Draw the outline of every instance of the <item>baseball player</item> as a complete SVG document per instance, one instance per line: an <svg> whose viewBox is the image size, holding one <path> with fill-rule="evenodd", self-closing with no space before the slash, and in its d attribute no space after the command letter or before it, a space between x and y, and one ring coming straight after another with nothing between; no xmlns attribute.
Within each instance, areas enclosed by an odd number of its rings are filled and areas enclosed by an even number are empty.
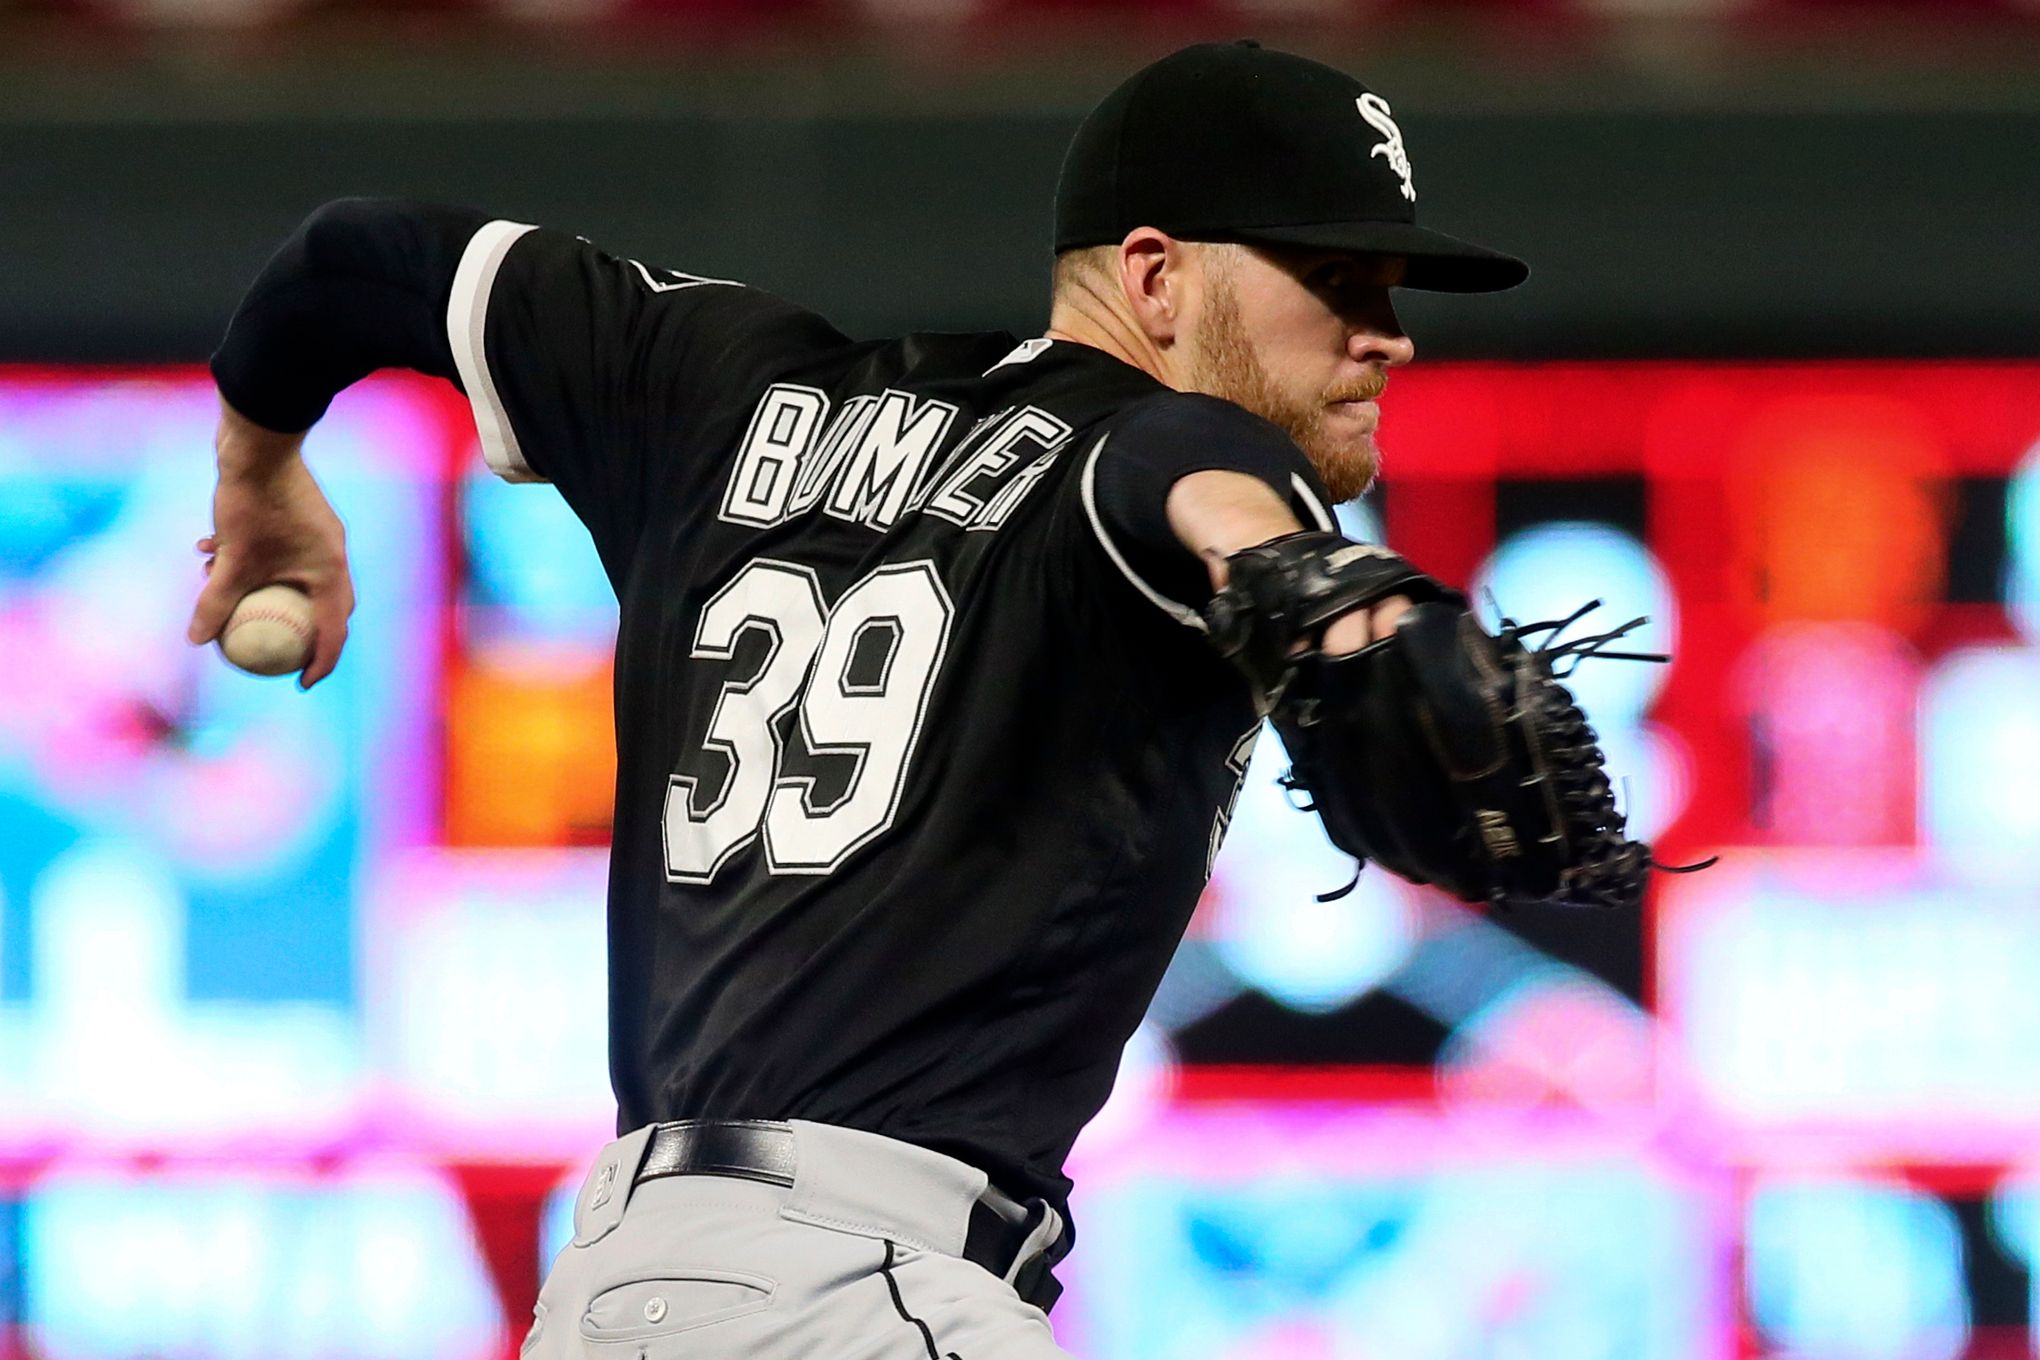
<svg viewBox="0 0 2040 1360"><path fill-rule="evenodd" d="M853 342L816 314L745 285L615 257L570 234L409 202L345 200L321 208L277 251L237 310L212 367L223 398L210 570L188 636L207 642L248 589L287 580L312 595L319 632L305 687L337 664L352 598L339 524L300 458L301 438L338 391L380 366L403 366L456 381L471 400L488 464L505 479L550 482L588 528L621 606L614 681L618 766L608 913L611 1066L620 1135L591 1165L524 1347L528 1357L1053 1357L1051 1267L1072 1244L1064 1156L1101 1103L1203 887L1269 696L1209 642L1206 612L1234 554L1275 539L1328 580L1348 569L1331 510L1374 478L1376 404L1391 369L1413 358L1390 289L1500 290L1526 276L1520 261L1417 226L1412 162L1387 102L1341 72L1248 43L1186 48L1140 71L1105 99L1076 132L1057 189L1053 315L1043 336L933 334ZM1384 634L1426 581L1406 571L1307 620L1313 645L1348 654ZM1247 612L1275 620L1284 600L1263 590Z"/></svg>

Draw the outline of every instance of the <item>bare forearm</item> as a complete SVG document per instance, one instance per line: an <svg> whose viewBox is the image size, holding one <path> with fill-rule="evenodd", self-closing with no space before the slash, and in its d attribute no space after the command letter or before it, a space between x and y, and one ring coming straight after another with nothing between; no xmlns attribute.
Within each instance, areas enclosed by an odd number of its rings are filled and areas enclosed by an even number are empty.
<svg viewBox="0 0 2040 1360"><path fill-rule="evenodd" d="M304 435L300 433L282 433L260 425L238 411L222 395L220 420L215 433L215 450L219 473L222 478L260 478L270 475L282 464L301 455Z"/></svg>
<svg viewBox="0 0 2040 1360"><path fill-rule="evenodd" d="M1183 544L1200 557L1209 572L1214 590L1226 583L1226 558L1235 552L1303 527L1293 512L1264 480L1247 474L1226 470L1207 470L1189 474L1172 485L1165 503L1169 526Z"/></svg>
<svg viewBox="0 0 2040 1360"><path fill-rule="evenodd" d="M1226 470L1209 470L1186 475L1172 486L1166 504L1169 525L1184 545L1200 555L1210 574L1214 591L1225 587L1228 557L1233 553L1305 527L1274 490L1258 478ZM1393 631L1397 620L1411 605L1409 597L1397 595L1337 619L1327 626L1320 644L1328 654L1339 655L1352 652Z"/></svg>

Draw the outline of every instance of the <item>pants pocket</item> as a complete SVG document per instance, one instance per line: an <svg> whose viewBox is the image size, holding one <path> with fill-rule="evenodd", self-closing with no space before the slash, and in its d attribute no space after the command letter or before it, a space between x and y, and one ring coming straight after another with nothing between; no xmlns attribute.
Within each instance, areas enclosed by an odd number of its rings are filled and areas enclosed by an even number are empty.
<svg viewBox="0 0 2040 1360"><path fill-rule="evenodd" d="M770 1306L776 1286L773 1280L752 1274L687 1267L620 1281L594 1293L580 1320L581 1336L592 1341L648 1340L753 1314Z"/></svg>

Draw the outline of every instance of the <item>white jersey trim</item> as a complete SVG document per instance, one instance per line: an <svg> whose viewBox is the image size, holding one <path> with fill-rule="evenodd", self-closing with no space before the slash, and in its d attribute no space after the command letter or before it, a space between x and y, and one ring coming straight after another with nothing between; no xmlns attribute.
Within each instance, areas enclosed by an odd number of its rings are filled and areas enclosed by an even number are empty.
<svg viewBox="0 0 2040 1360"><path fill-rule="evenodd" d="M648 289L656 294L704 286L722 286L745 287L740 281L688 274L675 270L660 268L660 272L672 276L666 280L654 279L650 268L638 261L631 259L630 264L638 271Z"/></svg>
<svg viewBox="0 0 2040 1360"><path fill-rule="evenodd" d="M1336 531L1337 523L1334 515L1321 502L1300 474L1292 473L1291 481L1295 496L1309 509L1316 520L1318 528L1323 531Z"/></svg>
<svg viewBox="0 0 2040 1360"><path fill-rule="evenodd" d="M988 376L1001 367L1028 363L1046 351L1054 342L1050 337L1037 337L1022 342L996 363L986 370L981 376Z"/></svg>
<svg viewBox="0 0 2040 1360"><path fill-rule="evenodd" d="M1081 494L1089 522L1098 541L1109 558L1125 578L1142 595L1177 622L1201 632L1209 632L1206 623L1197 612L1157 591L1137 574L1106 531L1096 504L1095 475L1098 458L1109 437L1109 433L1100 437L1089 452L1081 478Z"/></svg>
<svg viewBox="0 0 2040 1360"><path fill-rule="evenodd" d="M515 241L537 227L498 219L482 226L472 237L457 268L448 305L446 323L453 356L473 410L483 453L489 467L507 482L545 481L526 461L488 365L485 336L490 294L504 258Z"/></svg>

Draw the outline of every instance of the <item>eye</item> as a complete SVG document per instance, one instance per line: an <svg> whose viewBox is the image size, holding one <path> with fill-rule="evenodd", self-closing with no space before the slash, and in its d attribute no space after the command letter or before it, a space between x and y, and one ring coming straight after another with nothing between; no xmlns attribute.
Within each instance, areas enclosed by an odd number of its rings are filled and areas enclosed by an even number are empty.
<svg viewBox="0 0 2040 1360"><path fill-rule="evenodd" d="M1339 259L1320 264L1307 275L1308 283L1316 290L1326 292L1342 292L1349 286L1351 279L1350 262Z"/></svg>

